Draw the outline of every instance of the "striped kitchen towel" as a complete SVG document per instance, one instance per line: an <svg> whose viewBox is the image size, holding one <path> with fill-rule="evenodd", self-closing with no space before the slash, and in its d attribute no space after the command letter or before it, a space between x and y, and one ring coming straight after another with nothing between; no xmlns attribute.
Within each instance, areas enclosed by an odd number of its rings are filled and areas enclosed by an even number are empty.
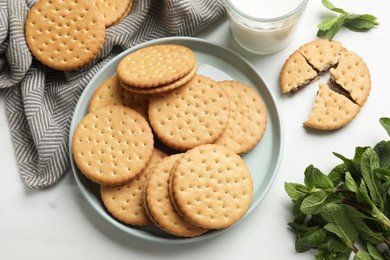
<svg viewBox="0 0 390 260"><path fill-rule="evenodd" d="M90 80L103 65L122 51L142 42L158 38L172 36L192 36L212 23L224 13L223 0L134 0L131 11L127 18L106 30L106 42L97 60L88 67L74 72L61 72L48 68L33 58L26 44L24 36L24 25L29 9L35 4L36 0L0 0L0 89L5 89L6 110L21 178L28 188L35 189L47 187L56 183L69 167L68 144L69 128L73 111L80 95Z"/></svg>

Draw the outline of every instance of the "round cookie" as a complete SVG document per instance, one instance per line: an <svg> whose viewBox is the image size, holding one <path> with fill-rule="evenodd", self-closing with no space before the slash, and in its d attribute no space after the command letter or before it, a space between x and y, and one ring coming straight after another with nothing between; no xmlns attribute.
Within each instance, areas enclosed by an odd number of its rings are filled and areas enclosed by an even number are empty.
<svg viewBox="0 0 390 260"><path fill-rule="evenodd" d="M216 229L225 228L235 223L246 213L250 206L252 198L253 188L253 184L251 174L243 159L238 155L223 146L213 144L197 146L188 151L179 159L171 173L170 182L170 189L171 199L175 201L175 204L178 210L186 220L195 225L209 229Z"/></svg>
<svg viewBox="0 0 390 260"><path fill-rule="evenodd" d="M72 152L77 166L84 175L93 181L103 185L121 185L138 176L149 160L152 154L154 142L153 135L148 123L139 113L127 107L121 106L108 106L96 110L86 115L79 123L74 133L72 141Z"/></svg>
<svg viewBox="0 0 390 260"><path fill-rule="evenodd" d="M247 152L253 148L262 138L267 126L267 110L261 96L252 88L240 82L231 80L223 81L218 84L225 90L230 102L230 116L227 128L219 138L214 143L224 146L238 154L242 154Z"/></svg>
<svg viewBox="0 0 390 260"><path fill-rule="evenodd" d="M330 84L339 86L344 89L359 106L363 106L367 99L370 93L371 87L371 79L369 70L362 58L354 52L350 51L346 51L340 55L339 62L337 68L332 68L330 71L331 76L330 79Z"/></svg>
<svg viewBox="0 0 390 260"><path fill-rule="evenodd" d="M311 112L308 118L304 123L305 126L316 129L325 130L332 130L337 129L344 126L353 120L360 111L360 106L356 104L343 95L337 93L331 90L327 85L320 83L319 86L319 90L317 95Z"/></svg>
<svg viewBox="0 0 390 260"><path fill-rule="evenodd" d="M182 77L170 83L156 87L148 88L139 88L125 85L121 84L123 88L130 92L141 94L155 94L169 91L174 89L180 87L186 83L196 74L197 68L197 64L195 64L194 68L188 73Z"/></svg>
<svg viewBox="0 0 390 260"><path fill-rule="evenodd" d="M170 83L182 77L188 73L194 68L196 61L195 56L192 50L184 46L171 44L164 45L155 45L142 48L128 55L122 59L117 68L117 72L119 79L124 85L142 88L150 88Z"/></svg>
<svg viewBox="0 0 390 260"><path fill-rule="evenodd" d="M148 175L144 191L144 204L150 218L156 226L169 233L177 236L192 237L205 233L208 230L193 225L184 220L176 210L170 199L169 190L169 183L170 173L174 165L183 154L175 154L161 160L155 165Z"/></svg>
<svg viewBox="0 0 390 260"><path fill-rule="evenodd" d="M209 78L201 75L195 75L192 79L181 87L165 93L153 95L150 101L148 114L150 123L155 133L163 143L172 148L179 150L187 150L202 144L212 143L221 136L228 124L230 111L229 101L225 92L216 82Z"/></svg>
<svg viewBox="0 0 390 260"><path fill-rule="evenodd" d="M102 83L95 91L90 101L89 108L89 112L105 106L112 105L126 106L131 108L141 114L144 118L148 120L148 107L150 96L133 93L126 91L120 84L117 76L115 75L109 78Z"/></svg>
<svg viewBox="0 0 390 260"><path fill-rule="evenodd" d="M158 161L167 156L167 155L158 149L154 149L150 160L140 175L139 175L133 180L128 183L118 186L101 186L100 191L103 202L107 210L117 219L127 224L136 225L141 226L151 224L151 222L145 210L143 200L143 193L145 185L145 181L149 172Z"/></svg>
<svg viewBox="0 0 390 260"><path fill-rule="evenodd" d="M25 25L25 37L29 48L34 57L44 64L54 69L67 71L74 70L81 68L93 61L97 56L103 46L105 35L105 27L100 15L94 5L89 0L71 0L67 1L55 0L40 0L33 6L28 15Z"/></svg>
<svg viewBox="0 0 390 260"><path fill-rule="evenodd" d="M103 19L104 24L106 28L118 22L124 16L130 11L132 4L132 0L92 0Z"/></svg>

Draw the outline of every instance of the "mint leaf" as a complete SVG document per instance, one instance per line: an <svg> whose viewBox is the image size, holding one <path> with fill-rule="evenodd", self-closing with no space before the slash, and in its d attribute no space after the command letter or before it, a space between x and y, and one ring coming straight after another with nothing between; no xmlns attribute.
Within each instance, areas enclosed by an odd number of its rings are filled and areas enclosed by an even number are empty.
<svg viewBox="0 0 390 260"><path fill-rule="evenodd" d="M330 1L326 0L322 0L322 4L327 8L332 11L337 12L343 14L347 14L347 12L340 8L335 7Z"/></svg>
<svg viewBox="0 0 390 260"><path fill-rule="evenodd" d="M360 15L350 14L345 17L344 26L353 31L362 32L366 31L372 28L379 23L375 22L377 18L374 16L366 14Z"/></svg>
<svg viewBox="0 0 390 260"><path fill-rule="evenodd" d="M339 13L338 17L328 19L318 24L318 28L317 35L319 37L325 36L327 39L331 40L340 30L343 26L353 31L359 32L363 32L368 30L372 28L378 24L377 19L375 16L368 14L356 14L347 12L340 8L336 7L328 0L322 0L322 4L328 9L334 12Z"/></svg>
<svg viewBox="0 0 390 260"><path fill-rule="evenodd" d="M345 185L347 189L353 192L357 193L359 189L358 185L356 183L349 172L348 171L345 175Z"/></svg>
<svg viewBox="0 0 390 260"><path fill-rule="evenodd" d="M373 260L370 255L370 254L365 251L359 250L356 254L354 258L352 259L357 260Z"/></svg>
<svg viewBox="0 0 390 260"><path fill-rule="evenodd" d="M305 186L301 184L295 183L287 183L286 181L285 186L285 190L294 203L295 202L301 197L305 196L309 191L309 189Z"/></svg>
<svg viewBox="0 0 390 260"><path fill-rule="evenodd" d="M372 201L375 205L382 209L383 209L383 201L378 189L374 172L375 169L379 168L379 159L377 155L373 149L369 148L362 154L361 159L361 163L360 165L362 177L366 184Z"/></svg>
<svg viewBox="0 0 390 260"><path fill-rule="evenodd" d="M383 168L390 169L390 141L382 141L375 145L373 149L377 154L379 158L380 163L380 167Z"/></svg>
<svg viewBox="0 0 390 260"><path fill-rule="evenodd" d="M367 246L368 253L369 253L371 257L375 260L384 260L384 259L379 252L375 246L370 243L368 243Z"/></svg>
<svg viewBox="0 0 390 260"><path fill-rule="evenodd" d="M331 189L335 187L329 177L324 174L318 169L316 168L312 165L311 165L306 168L304 173L305 177L304 181L307 187L311 189L314 188L327 189Z"/></svg>
<svg viewBox="0 0 390 260"><path fill-rule="evenodd" d="M357 233L350 219L346 217L347 213L344 208L340 205L336 204L329 204L324 206L321 211L321 215L328 223L324 228L328 231L338 236L348 247L352 248L357 236Z"/></svg>
<svg viewBox="0 0 390 260"><path fill-rule="evenodd" d="M332 182L334 187L336 187L341 181L344 177L345 173L348 171L346 165L343 163L334 167L328 175L328 177Z"/></svg>
<svg viewBox="0 0 390 260"><path fill-rule="evenodd" d="M384 127L390 137L390 118L380 118L380 120L379 120L382 126Z"/></svg>
<svg viewBox="0 0 390 260"><path fill-rule="evenodd" d="M382 234L378 232L373 231L362 219L352 218L352 222L360 237L364 239L364 240L374 244L378 244L382 242Z"/></svg>
<svg viewBox="0 0 390 260"><path fill-rule="evenodd" d="M305 252L311 249L312 248L316 248L324 242L326 238L326 230L322 229L320 229L313 232L303 236L299 237L296 241L295 248L297 252Z"/></svg>
<svg viewBox="0 0 390 260"><path fill-rule="evenodd" d="M322 207L331 201L333 201L330 199L329 201L328 197L334 193L329 191L323 190L320 191L312 194L305 198L302 202L301 207L300 209L302 213L307 214L318 214L321 210Z"/></svg>

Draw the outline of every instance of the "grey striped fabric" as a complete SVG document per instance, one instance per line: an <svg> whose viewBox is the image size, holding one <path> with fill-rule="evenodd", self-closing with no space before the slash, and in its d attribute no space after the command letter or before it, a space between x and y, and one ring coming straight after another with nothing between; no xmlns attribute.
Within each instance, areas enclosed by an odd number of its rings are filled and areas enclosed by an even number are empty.
<svg viewBox="0 0 390 260"><path fill-rule="evenodd" d="M88 83L98 70L118 53L135 45L153 39L172 36L189 36L194 35L221 16L224 12L222 0L134 0L130 15L120 23L107 29L105 44L98 58L88 67L75 72L59 72L44 66L33 58L26 44L24 37L24 23L29 9L34 5L35 1L9 0L0 0L0 89L6 89L6 110L20 173L22 179L28 188L35 189L47 187L56 183L69 167L68 148L68 140L69 128L73 111L80 95Z"/></svg>

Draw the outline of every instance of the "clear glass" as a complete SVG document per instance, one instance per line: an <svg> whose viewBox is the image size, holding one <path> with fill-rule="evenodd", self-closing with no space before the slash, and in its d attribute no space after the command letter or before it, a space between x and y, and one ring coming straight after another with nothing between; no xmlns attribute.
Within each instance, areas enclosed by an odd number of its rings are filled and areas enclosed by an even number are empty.
<svg viewBox="0 0 390 260"><path fill-rule="evenodd" d="M262 19L260 18L250 16L238 10L230 0L224 0L225 5L232 33L236 41L245 49L251 52L264 55L277 52L283 49L289 45L293 38L297 27L306 8L308 0L304 0L293 10L285 15L273 18Z"/></svg>

